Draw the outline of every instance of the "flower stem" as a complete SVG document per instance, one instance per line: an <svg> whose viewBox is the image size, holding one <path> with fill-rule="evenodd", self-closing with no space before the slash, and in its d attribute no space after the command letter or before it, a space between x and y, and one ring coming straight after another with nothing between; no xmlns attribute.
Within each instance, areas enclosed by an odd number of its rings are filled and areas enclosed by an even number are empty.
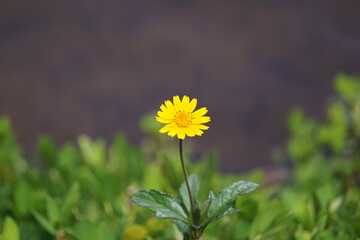
<svg viewBox="0 0 360 240"><path fill-rule="evenodd" d="M188 178L188 174L185 165L183 157L183 152L182 141L183 143L182 139L179 139L179 146L180 158L183 172L185 179L186 186L188 191L190 203L191 205L191 213L194 218L195 212L194 202L193 199L192 194L189 183Z"/></svg>

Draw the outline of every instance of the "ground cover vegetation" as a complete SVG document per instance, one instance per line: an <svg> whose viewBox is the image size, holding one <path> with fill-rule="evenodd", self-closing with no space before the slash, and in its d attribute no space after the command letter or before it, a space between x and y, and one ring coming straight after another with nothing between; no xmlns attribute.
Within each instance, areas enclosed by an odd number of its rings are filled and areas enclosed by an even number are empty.
<svg viewBox="0 0 360 240"><path fill-rule="evenodd" d="M0 120L0 240L34 240L45 239L70 240L74 239L83 240L121 239L128 240L164 240L183 239L182 235L169 219L154 219L152 211L135 205L129 199L131 195L142 189L155 189L177 196L184 179L179 160L177 144L170 141L168 137L158 133L159 126L154 119L154 115L144 116L140 124L145 136L143 144L136 146L130 143L123 134L116 135L111 143L106 143L102 138L92 139L85 135L79 136L76 143L56 144L49 136L43 135L38 138L36 150L30 157L25 155L12 130L10 120L4 116ZM272 239L277 240L360 239L360 78L339 74L334 81L336 96L331 97L326 107L326 116L322 121L307 116L303 110L296 108L289 114L288 122L289 138L274 156L277 165L284 167L289 171L284 180L268 185L266 181L266 175L262 169L256 169L248 173L239 175L219 173L217 166L220 160L216 151L211 150L195 161L189 161L192 152L190 143L185 143L184 151L185 161L191 174L196 174L200 183L198 198L202 203L206 200L210 191L216 192L236 181L245 180L261 184L256 190L237 199L235 204L241 211L211 223L200 238L204 240L250 240Z"/></svg>

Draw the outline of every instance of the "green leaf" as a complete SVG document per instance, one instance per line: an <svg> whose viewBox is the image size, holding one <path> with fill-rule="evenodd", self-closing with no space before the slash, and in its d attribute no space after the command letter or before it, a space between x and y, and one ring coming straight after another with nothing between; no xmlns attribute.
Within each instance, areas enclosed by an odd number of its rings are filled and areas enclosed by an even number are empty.
<svg viewBox="0 0 360 240"><path fill-rule="evenodd" d="M85 135L80 135L78 138L78 144L86 162L95 166L103 166L104 162L106 153L105 148L105 142L103 139L99 139L93 140L89 137Z"/></svg>
<svg viewBox="0 0 360 240"><path fill-rule="evenodd" d="M77 150L72 144L68 143L66 143L66 144L62 146L58 152L58 160L57 164L59 169L67 171L69 171L69 172L76 168L79 162L80 162L81 156L79 152Z"/></svg>
<svg viewBox="0 0 360 240"><path fill-rule="evenodd" d="M187 224L187 218L186 214L184 210L175 197L165 193L155 190L141 190L130 197L131 201L140 206L147 207L151 209L156 212L156 218L165 218L176 219L181 221Z"/></svg>
<svg viewBox="0 0 360 240"><path fill-rule="evenodd" d="M355 130L358 137L360 137L360 94L359 92L359 96L356 101L354 105L353 113L354 125Z"/></svg>
<svg viewBox="0 0 360 240"><path fill-rule="evenodd" d="M44 229L48 232L54 236L56 236L57 232L56 230L48 220L43 216L39 213L37 211L33 210L32 213L35 218Z"/></svg>
<svg viewBox="0 0 360 240"><path fill-rule="evenodd" d="M2 237L7 240L20 240L20 235L18 227L16 223L11 217L7 216L4 223Z"/></svg>
<svg viewBox="0 0 360 240"><path fill-rule="evenodd" d="M57 153L55 144L49 136L45 135L41 135L38 140L37 143L37 148L41 158L46 162L47 166L51 166L52 167L56 165L57 159Z"/></svg>
<svg viewBox="0 0 360 240"><path fill-rule="evenodd" d="M173 222L179 230L184 236L184 240L187 239L189 239L189 233L190 235L189 227L188 225L182 222L177 220L173 220Z"/></svg>
<svg viewBox="0 0 360 240"><path fill-rule="evenodd" d="M275 226L273 224L275 220L279 220L281 216L285 216L286 212L282 209L283 205L284 204L279 201L274 201L270 203L269 202L263 210L262 208L260 214L256 214L254 217L248 230L250 239L253 239L259 233L267 231L269 229L275 230Z"/></svg>
<svg viewBox="0 0 360 240"><path fill-rule="evenodd" d="M199 184L197 176L194 174L189 176L189 183L192 194L193 199L196 206L198 203L198 198ZM181 186L179 190L180 196L181 199L189 213L191 212L191 206L188 192L185 181Z"/></svg>
<svg viewBox="0 0 360 240"><path fill-rule="evenodd" d="M252 182L246 181L238 181L223 189L215 196L211 203L207 212L206 219L206 224L207 224L220 218L240 211L241 210L235 209L235 201L239 196L250 192L254 190L258 187L258 184Z"/></svg>
<svg viewBox="0 0 360 240"><path fill-rule="evenodd" d="M201 207L201 209L200 207L202 213L201 215L204 220L204 218L206 219L207 214L208 216L208 211L211 204L215 197L215 195L211 190L208 197L208 198ZM201 222L203 222L202 220Z"/></svg>
<svg viewBox="0 0 360 240"><path fill-rule="evenodd" d="M49 220L49 221L52 225L53 226L59 222L60 220L60 214L59 209L57 205L52 197L48 196L46 200L47 216Z"/></svg>
<svg viewBox="0 0 360 240"><path fill-rule="evenodd" d="M75 182L76 183L73 183L63 200L63 205L62 203L61 211L63 219L65 219L69 217L71 213L72 209L80 199L80 189L79 184Z"/></svg>
<svg viewBox="0 0 360 240"><path fill-rule="evenodd" d="M82 219L78 221L77 221L74 228L73 227L74 233L74 234L78 240L99 239L115 239L115 236L114 229L110 228L103 222L101 222L93 223L86 219Z"/></svg>
<svg viewBox="0 0 360 240"><path fill-rule="evenodd" d="M32 206L32 195L33 193L31 187L26 181L27 180L21 180L15 188L14 197L14 201L18 210L20 215L24 215L28 213L28 212Z"/></svg>
<svg viewBox="0 0 360 240"><path fill-rule="evenodd" d="M344 74L339 74L335 76L335 88L338 93L343 97L349 101L353 101L359 96L360 88L360 78L355 76L351 76Z"/></svg>

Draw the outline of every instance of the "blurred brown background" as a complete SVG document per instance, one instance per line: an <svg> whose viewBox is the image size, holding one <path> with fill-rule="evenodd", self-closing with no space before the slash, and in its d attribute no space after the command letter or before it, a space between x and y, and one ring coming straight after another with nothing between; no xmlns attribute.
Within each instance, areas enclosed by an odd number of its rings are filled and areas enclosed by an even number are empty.
<svg viewBox="0 0 360 240"><path fill-rule="evenodd" d="M199 98L200 105L208 107L212 120L210 129L203 137L194 139L201 151L214 146L218 147L222 156L221 169L225 171L239 171L258 166L267 166L271 164L269 154L272 147L282 143L286 139L285 117L293 105L301 105L308 113L321 118L326 100L332 93L332 78L339 70L351 74L360 74L360 0L340 1L329 0L311 1L211 1L103 1L87 0L59 1L31 1L9 0L0 2L0 114L10 116L19 138L26 146L33 147L37 134L45 132L51 135L60 143L66 140L74 140L79 133L105 137L110 140L116 131L123 131L135 142L139 142L143 135L138 126L138 121L143 114L157 109L161 102L177 94Z"/></svg>

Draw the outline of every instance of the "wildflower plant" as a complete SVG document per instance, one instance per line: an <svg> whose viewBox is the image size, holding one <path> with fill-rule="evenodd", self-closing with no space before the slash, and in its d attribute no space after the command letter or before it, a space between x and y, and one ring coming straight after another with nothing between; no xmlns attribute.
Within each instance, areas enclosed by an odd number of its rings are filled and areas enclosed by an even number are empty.
<svg viewBox="0 0 360 240"><path fill-rule="evenodd" d="M172 137L177 137L179 140L179 152L181 165L185 181L181 186L179 190L179 196L177 197L152 189L138 191L130 197L131 201L138 205L152 209L156 214L156 218L166 218L171 220L183 234L185 240L199 240L204 230L210 223L223 217L241 211L235 208L235 201L241 195L251 192L257 188L258 184L247 181L238 181L223 189L217 193L210 192L207 199L204 203L200 204L198 200L199 182L196 175L188 175L183 156L183 140L187 137L200 136L210 127L203 125L211 121L210 117L204 115L209 111L205 107L195 110L197 103L197 99L191 99L187 96L183 96L181 100L179 96L174 96L173 101L167 100L161 105L156 118L157 121L167 125L160 129L160 133L166 133Z"/></svg>

